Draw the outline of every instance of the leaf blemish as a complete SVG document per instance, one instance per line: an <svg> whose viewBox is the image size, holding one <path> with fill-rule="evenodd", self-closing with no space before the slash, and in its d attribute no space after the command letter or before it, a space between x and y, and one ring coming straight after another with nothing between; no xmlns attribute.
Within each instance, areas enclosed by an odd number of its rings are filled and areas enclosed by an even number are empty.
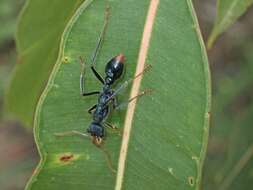
<svg viewBox="0 0 253 190"><path fill-rule="evenodd" d="M69 61L69 57L68 58L67 56L63 57L63 61L62 59L63 63L68 63Z"/></svg>
<svg viewBox="0 0 253 190"><path fill-rule="evenodd" d="M190 185L190 186L194 186L194 177L190 176L188 177L188 181Z"/></svg>
<svg viewBox="0 0 253 190"><path fill-rule="evenodd" d="M58 159L62 162L68 162L74 159L74 155L72 154L65 154L67 155L63 155Z"/></svg>
<svg viewBox="0 0 253 190"><path fill-rule="evenodd" d="M168 168L169 173L172 175L175 174L173 172L173 168Z"/></svg>

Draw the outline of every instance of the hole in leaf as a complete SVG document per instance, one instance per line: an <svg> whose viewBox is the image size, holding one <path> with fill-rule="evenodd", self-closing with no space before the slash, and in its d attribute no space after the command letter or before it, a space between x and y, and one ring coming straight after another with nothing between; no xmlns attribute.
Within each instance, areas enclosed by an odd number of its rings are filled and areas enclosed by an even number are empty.
<svg viewBox="0 0 253 190"><path fill-rule="evenodd" d="M190 185L190 186L194 186L194 177L190 176L188 177L188 181Z"/></svg>

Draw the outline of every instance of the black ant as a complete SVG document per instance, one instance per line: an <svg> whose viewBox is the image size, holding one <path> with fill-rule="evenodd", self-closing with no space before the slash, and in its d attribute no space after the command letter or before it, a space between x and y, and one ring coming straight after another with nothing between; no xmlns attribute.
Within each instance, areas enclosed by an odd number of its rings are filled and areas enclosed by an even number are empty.
<svg viewBox="0 0 253 190"><path fill-rule="evenodd" d="M149 65L141 72L133 78L126 81L115 90L113 90L112 85L122 76L124 69L124 61L125 57L121 53L114 57L106 64L105 71L105 78L102 77L96 70L94 66L96 58L102 42L108 22L109 9L107 7L104 25L101 33L95 50L92 59L91 69L96 78L100 81L103 86L102 91L85 92L84 87L84 66L85 64L81 56L80 59L81 64L80 87L80 94L83 96L99 95L98 97L97 104L88 109L88 113L92 114L92 120L87 130L88 134L73 130L68 132L60 133L55 134L58 136L62 136L76 134L87 137L91 136L93 144L100 148L102 143L105 136L105 127L108 127L112 129L119 129L106 121L108 114L110 113L111 105L113 109L118 109L123 105L127 105L131 101L135 99L140 96L142 96L151 91L147 90L140 93L136 96L130 99L129 99L127 103L118 105L116 99L119 92L123 89L127 87L129 83L130 83L135 79L140 76L152 66ZM103 150L107 155L107 159L109 163L110 168L112 169L110 160L109 155L107 151Z"/></svg>

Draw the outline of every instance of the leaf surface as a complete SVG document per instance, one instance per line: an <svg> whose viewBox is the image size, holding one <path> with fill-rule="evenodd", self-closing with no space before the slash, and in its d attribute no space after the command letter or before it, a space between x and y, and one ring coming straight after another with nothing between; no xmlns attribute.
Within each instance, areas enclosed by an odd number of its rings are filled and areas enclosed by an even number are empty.
<svg viewBox="0 0 253 190"><path fill-rule="evenodd" d="M28 0L23 9L19 22L16 35L16 40L18 55L18 60L15 68L13 74L10 86L7 93L6 100L6 109L14 114L27 126L32 126L35 109L39 98L43 90L58 56L60 40L61 40L61 35L67 23L75 11L77 7L81 4L83 0L75 0L71 1L67 0L53 0L55 1L47 0Z"/></svg>
<svg viewBox="0 0 253 190"><path fill-rule="evenodd" d="M227 30L239 17L245 13L250 5L252 5L253 1L253 0L217 0L217 9L216 20L212 31L209 37L207 46L209 47L207 48L211 48L214 42L220 34Z"/></svg>
<svg viewBox="0 0 253 190"><path fill-rule="evenodd" d="M143 76L140 91L144 89L154 89L153 93L138 99L131 126L131 131L124 130L123 137L108 129L106 139L103 148L108 151L114 168L120 168L115 175L109 168L104 153L93 145L89 140L76 136L57 137L53 134L74 130L85 132L92 118L86 111L97 102L97 97L79 97L80 54L86 60L85 87L87 91L101 89L101 85L94 77L89 69L90 58L94 49L103 24L106 4L104 1L87 0L80 7L70 22L64 34L59 57L46 88L41 97L36 111L35 130L36 141L41 155L41 161L29 183L26 189L132 189L198 189L207 141L210 100L210 91L208 62L191 1L153 1L146 0L140 1L124 0L109 1L110 11L109 23L104 42L99 54L96 65L99 72L104 75L106 61L121 52L125 54L126 60L125 66L126 70L125 74L118 83L119 86L123 81L133 77L136 70L141 45L148 11L152 7L152 3L158 3L150 41L147 51L146 64L152 64L152 69ZM124 123L128 118L125 110L113 111L108 119L109 122L123 129ZM121 149L121 144L129 134L129 141L123 170L118 165L119 157L127 150ZM129 98L131 86L119 95L119 102L123 102ZM119 180L121 171L123 180Z"/></svg>

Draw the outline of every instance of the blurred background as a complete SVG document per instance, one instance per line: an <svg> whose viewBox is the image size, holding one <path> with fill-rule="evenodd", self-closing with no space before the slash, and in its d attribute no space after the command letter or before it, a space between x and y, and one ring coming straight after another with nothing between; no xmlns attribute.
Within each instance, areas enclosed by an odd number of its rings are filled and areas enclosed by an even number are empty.
<svg viewBox="0 0 253 190"><path fill-rule="evenodd" d="M204 166L202 190L221 190L230 189L235 190L248 189L252 189L253 185L253 161L252 157L253 153L253 81L253 45L253 8L250 8L228 31L219 38L212 49L208 51L209 60L212 78L212 108L210 134L207 156ZM39 159L35 144L33 139L32 130L25 128L17 121L8 116L3 109L4 94L8 85L14 65L16 61L16 55L14 37L17 17L24 3L24 0L1 0L0 5L0 100L0 190L19 190L23 189ZM216 0L193 0L199 21L204 40L206 42L213 25L215 17L216 4Z"/></svg>

